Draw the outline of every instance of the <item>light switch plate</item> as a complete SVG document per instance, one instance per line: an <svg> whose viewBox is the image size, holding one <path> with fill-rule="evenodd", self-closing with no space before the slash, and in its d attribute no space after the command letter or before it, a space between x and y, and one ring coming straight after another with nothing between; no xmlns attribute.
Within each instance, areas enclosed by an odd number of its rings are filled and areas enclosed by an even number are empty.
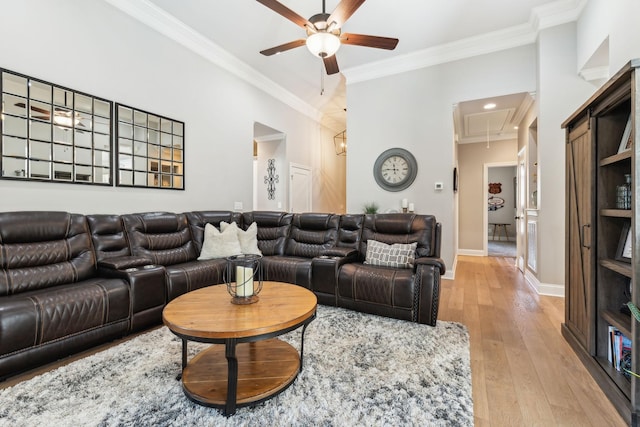
<svg viewBox="0 0 640 427"><path fill-rule="evenodd" d="M242 210L243 208L243 203L241 202L236 201L235 203L234 201L234 210Z"/></svg>
<svg viewBox="0 0 640 427"><path fill-rule="evenodd" d="M435 182L434 187L435 190L439 191L443 190L444 187L443 182Z"/></svg>

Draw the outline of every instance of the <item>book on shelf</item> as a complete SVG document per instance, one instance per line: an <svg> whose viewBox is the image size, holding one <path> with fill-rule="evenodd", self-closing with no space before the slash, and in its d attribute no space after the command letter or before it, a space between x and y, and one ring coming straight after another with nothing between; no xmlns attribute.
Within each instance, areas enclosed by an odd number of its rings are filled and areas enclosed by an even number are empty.
<svg viewBox="0 0 640 427"><path fill-rule="evenodd" d="M630 361L631 349L632 344L630 339L623 334L620 330L613 326L609 326L608 329L609 336L608 341L608 360L617 371L621 371L626 376L630 375L623 369L630 369L628 362Z"/></svg>

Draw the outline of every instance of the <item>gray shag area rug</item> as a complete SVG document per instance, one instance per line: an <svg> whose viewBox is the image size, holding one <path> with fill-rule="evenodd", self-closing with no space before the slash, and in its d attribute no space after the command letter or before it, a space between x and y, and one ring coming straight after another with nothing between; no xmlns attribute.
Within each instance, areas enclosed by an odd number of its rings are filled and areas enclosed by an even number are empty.
<svg viewBox="0 0 640 427"><path fill-rule="evenodd" d="M457 323L440 321L433 327L331 307L318 306L317 318L308 326L305 337L304 368L292 385L278 396L256 406L239 408L234 416L226 418L216 409L196 405L184 395L180 382L175 379L181 365L181 341L164 326L98 353L0 391L0 426L342 426L473 426L473 410L468 332L465 326ZM280 337L300 349L300 329ZM190 357L207 346L199 343L189 343Z"/></svg>

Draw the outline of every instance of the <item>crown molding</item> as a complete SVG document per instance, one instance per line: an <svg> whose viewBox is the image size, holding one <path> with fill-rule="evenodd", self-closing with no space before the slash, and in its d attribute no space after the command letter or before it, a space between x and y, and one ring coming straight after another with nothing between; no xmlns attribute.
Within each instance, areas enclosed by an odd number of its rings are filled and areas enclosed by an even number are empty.
<svg viewBox="0 0 640 427"><path fill-rule="evenodd" d="M277 134L265 135L259 137L255 137L254 140L259 143L269 142L274 141L281 141L285 138L285 134L281 133L275 133Z"/></svg>
<svg viewBox="0 0 640 427"><path fill-rule="evenodd" d="M241 61L220 46L213 42L162 9L147 0L103 0L106 2L144 24L189 49L205 59L238 77L319 123L322 116L321 112L245 63Z"/></svg>
<svg viewBox="0 0 640 427"><path fill-rule="evenodd" d="M576 21L586 4L587 0L559 0L533 9L528 23L518 25L422 50L367 64L342 70L342 74L347 78L347 84L351 84L374 79L458 60L500 51L535 43L539 30L566 23Z"/></svg>
<svg viewBox="0 0 640 427"><path fill-rule="evenodd" d="M585 81L594 82L601 81L603 82L609 79L610 75L609 70L609 66L600 66L596 67L584 68L578 73Z"/></svg>
<svg viewBox="0 0 640 427"><path fill-rule="evenodd" d="M576 21L579 17L587 3L587 0L558 0L554 2L533 8L529 22L533 30L537 32L544 29Z"/></svg>
<svg viewBox="0 0 640 427"><path fill-rule="evenodd" d="M536 35L531 29L529 24L523 24L516 26L480 35L433 47L356 67L349 68L342 71L347 80L347 84L350 84L423 68L467 58L495 52L525 45L531 44L535 41Z"/></svg>

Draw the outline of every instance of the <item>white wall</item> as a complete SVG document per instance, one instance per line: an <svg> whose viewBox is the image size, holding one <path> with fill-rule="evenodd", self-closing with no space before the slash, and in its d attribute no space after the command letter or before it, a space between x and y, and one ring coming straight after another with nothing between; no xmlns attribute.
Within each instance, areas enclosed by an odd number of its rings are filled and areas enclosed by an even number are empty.
<svg viewBox="0 0 640 427"><path fill-rule="evenodd" d="M85 185L10 181L0 180L0 198L3 210L64 210L85 213L116 213L157 210L180 211L200 209L233 209L233 201L242 201L245 208L252 205L252 156L253 126L255 121L267 124L287 134L287 161L322 167L314 156L321 142L321 126L313 120L154 31L102 1L46 0L12 2L0 15L0 67L145 110L185 122L185 191L117 188Z"/></svg>
<svg viewBox="0 0 640 427"><path fill-rule="evenodd" d="M487 213L488 223L496 223L509 224L506 226L510 240L515 240L515 192L514 179L516 175L516 166L503 166L499 167L488 167L488 183L501 183L501 193L497 194L493 194L494 197L499 197L504 200L504 204L502 208ZM496 239L503 238L502 230L496 230ZM487 192L487 198L493 196ZM490 231L493 236L493 230Z"/></svg>
<svg viewBox="0 0 640 427"><path fill-rule="evenodd" d="M559 240L558 236L565 236L565 133L561 126L562 122L580 106L594 92L594 87L579 77L576 72L577 67L576 28L575 23L544 29L538 36L538 90L537 94L539 187L539 221L538 225L539 243L538 278L542 284L564 286L564 239Z"/></svg>
<svg viewBox="0 0 640 427"><path fill-rule="evenodd" d="M488 211L486 218L488 189L484 184L485 164L513 163L517 162L517 140L502 140L491 142L488 150L485 143L458 144L460 180L458 196L460 209L459 216L459 245L461 253L470 254L480 254L484 251L486 239L484 219L489 218Z"/></svg>
<svg viewBox="0 0 640 427"><path fill-rule="evenodd" d="M586 5L577 23L577 35L578 39L577 48L577 66L581 68L596 50L602 41L608 37L609 51L609 74L613 75L632 58L640 58L640 26L637 19L640 15L640 2L636 0L589 0Z"/></svg>
<svg viewBox="0 0 640 427"><path fill-rule="evenodd" d="M452 188L452 177L454 161L452 105L458 102L514 93L535 91L536 56L535 47L531 45L421 69L383 78L351 84L347 81L349 152L347 160L347 211L352 213L361 212L364 203L376 201L383 212L388 208L399 209L401 200L406 198L415 204L416 212L422 214L434 214L443 227L442 244L442 257L449 269L453 267L455 242L454 225L454 202ZM373 178L373 165L377 156L390 147L403 147L412 152L418 161L418 175L413 185L404 191L393 193L380 189ZM434 182L444 182L444 191L434 191Z"/></svg>

